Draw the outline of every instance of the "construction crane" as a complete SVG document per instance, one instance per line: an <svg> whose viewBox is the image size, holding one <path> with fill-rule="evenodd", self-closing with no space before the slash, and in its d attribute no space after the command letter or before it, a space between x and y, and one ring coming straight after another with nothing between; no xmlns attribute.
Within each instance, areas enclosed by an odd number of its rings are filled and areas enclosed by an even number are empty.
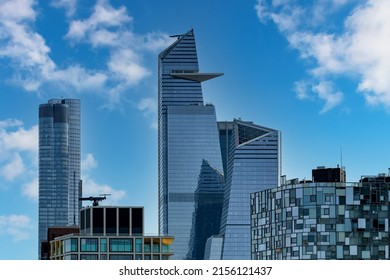
<svg viewBox="0 0 390 280"><path fill-rule="evenodd" d="M99 206L99 202L105 200L107 196L111 195L109 194L100 194L99 196L95 197L92 196L88 197L83 197L79 198L79 201L93 201L93 206Z"/></svg>

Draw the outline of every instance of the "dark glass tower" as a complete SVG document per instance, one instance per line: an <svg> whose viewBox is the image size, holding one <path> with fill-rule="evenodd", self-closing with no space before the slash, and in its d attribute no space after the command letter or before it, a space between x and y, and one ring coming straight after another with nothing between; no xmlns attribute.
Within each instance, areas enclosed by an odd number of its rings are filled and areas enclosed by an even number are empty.
<svg viewBox="0 0 390 280"><path fill-rule="evenodd" d="M224 198L224 176L217 170L212 167L205 159L202 164L201 171L198 181L198 187L195 193L195 211L193 217L193 221L190 239L190 250L187 258L189 259L204 260L204 251L206 242L209 237L213 235L218 235L220 231L221 216Z"/></svg>
<svg viewBox="0 0 390 280"><path fill-rule="evenodd" d="M160 54L158 60L158 123L159 183L159 229L160 235L169 235L174 236L173 250L175 259L185 259L189 252L190 237L195 206L195 192L197 188L203 159L221 173L223 172L215 109L213 105L204 105L201 82L217 77L222 74L200 73L198 63L194 33L192 29L185 34L176 36L177 40Z"/></svg>
<svg viewBox="0 0 390 280"><path fill-rule="evenodd" d="M47 240L47 229L51 226L57 226L78 225L80 205L79 198L81 194L80 165L80 101L76 99L52 99L46 104L39 105L39 235L39 257L42 258L41 253L41 242Z"/></svg>

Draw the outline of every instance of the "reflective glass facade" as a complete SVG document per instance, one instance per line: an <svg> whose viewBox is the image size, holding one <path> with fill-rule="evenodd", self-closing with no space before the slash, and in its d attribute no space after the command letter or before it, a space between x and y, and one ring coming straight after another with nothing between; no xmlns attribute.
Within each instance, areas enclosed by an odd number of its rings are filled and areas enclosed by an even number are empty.
<svg viewBox="0 0 390 280"><path fill-rule="evenodd" d="M217 170L212 167L208 162L204 160L201 168L201 172L198 181L198 187L195 193L195 211L193 217L190 241L190 248L187 259L204 259L205 251L205 245L208 238L213 235L219 234L224 192L224 176Z"/></svg>
<svg viewBox="0 0 390 280"><path fill-rule="evenodd" d="M45 104L40 105L39 110L39 238L39 252L41 251L40 244L42 240L47 240L47 229L51 226L79 225L79 215L80 203L78 199L81 193L80 166L80 101L76 99L64 99L60 100L54 99Z"/></svg>
<svg viewBox="0 0 390 280"><path fill-rule="evenodd" d="M239 120L235 120L232 122L220 122L219 127L224 165L226 169L226 182L221 224L221 234L224 238L222 250L222 259L233 260L231 259L245 260L251 258L250 251L251 240L250 235L250 194L270 187L278 185L279 171L279 131Z"/></svg>
<svg viewBox="0 0 390 280"><path fill-rule="evenodd" d="M290 181L281 186L251 194L251 209L252 259L373 259L389 259L389 231L390 177L383 176L381 177L365 177L358 183L331 182L311 183L300 182L296 180Z"/></svg>
<svg viewBox="0 0 390 280"><path fill-rule="evenodd" d="M176 41L159 55L158 66L159 77L158 82L158 119L159 187L159 227L160 235L173 235L175 240L171 247L175 253L174 259L185 259L189 254L189 245L195 207L195 192L198 186L198 179L200 175L202 163L205 160L223 175L223 172L215 110L213 105L204 105L203 100L201 82L219 76L215 74L203 74L199 72L195 40L192 30L185 34L178 36Z"/></svg>

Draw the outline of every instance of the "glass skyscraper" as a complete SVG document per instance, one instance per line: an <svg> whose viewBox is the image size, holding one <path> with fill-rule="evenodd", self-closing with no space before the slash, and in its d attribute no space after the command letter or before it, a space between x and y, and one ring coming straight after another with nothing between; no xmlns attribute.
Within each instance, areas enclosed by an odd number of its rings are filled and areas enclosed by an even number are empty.
<svg viewBox="0 0 390 280"><path fill-rule="evenodd" d="M254 192L269 188L278 185L279 171L280 164L279 160L280 148L280 132L276 130L257 125L252 123L236 119L232 122L218 122L221 141L221 148L225 172L225 186L224 203L222 212L220 236L223 236L223 242L221 258L230 260L234 259L241 260L251 259L250 250L251 241L250 232L250 194Z"/></svg>
<svg viewBox="0 0 390 280"><path fill-rule="evenodd" d="M159 55L158 105L159 193L159 227L160 235L172 235L175 239L172 248L175 253L174 259L194 259L211 258L234 259L250 259L250 194L278 184L279 172L279 152L280 148L279 131L236 119L232 122L217 122L214 106L203 102L201 83L222 74L200 73L198 63L194 34L191 30L185 34L174 36L178 39Z"/></svg>
<svg viewBox="0 0 390 280"><path fill-rule="evenodd" d="M175 238L171 248L175 252L174 259L186 259L189 252L190 238L195 207L195 192L198 187L198 180L204 160L223 175L223 171L215 109L213 105L204 104L201 83L223 74L200 73L198 63L194 33L192 29L185 34L176 36L177 40L160 54L158 60L158 116L159 194L159 229L160 235L169 235Z"/></svg>
<svg viewBox="0 0 390 280"><path fill-rule="evenodd" d="M80 199L81 193L80 164L80 100L74 99L53 99L44 104L39 105L39 232L38 236L39 240L39 258L42 258L41 253L41 242L47 240L47 229L51 226L79 225Z"/></svg>

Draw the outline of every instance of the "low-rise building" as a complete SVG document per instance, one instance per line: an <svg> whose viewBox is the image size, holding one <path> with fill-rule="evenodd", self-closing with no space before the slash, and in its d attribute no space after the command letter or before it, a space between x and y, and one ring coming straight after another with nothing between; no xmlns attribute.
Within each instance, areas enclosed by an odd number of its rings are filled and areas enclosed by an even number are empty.
<svg viewBox="0 0 390 280"><path fill-rule="evenodd" d="M50 242L50 259L53 260L165 260L170 258L174 253L169 249L173 241L173 237L158 236L144 236L143 207L121 207L99 206L82 208L80 215L81 218L80 233L74 233L57 237Z"/></svg>
<svg viewBox="0 0 390 280"><path fill-rule="evenodd" d="M352 183L338 182L308 182L296 180L286 181L280 186L251 194L251 257L256 260L269 259L389 259L390 177L383 174L376 176L363 176L359 182Z"/></svg>

